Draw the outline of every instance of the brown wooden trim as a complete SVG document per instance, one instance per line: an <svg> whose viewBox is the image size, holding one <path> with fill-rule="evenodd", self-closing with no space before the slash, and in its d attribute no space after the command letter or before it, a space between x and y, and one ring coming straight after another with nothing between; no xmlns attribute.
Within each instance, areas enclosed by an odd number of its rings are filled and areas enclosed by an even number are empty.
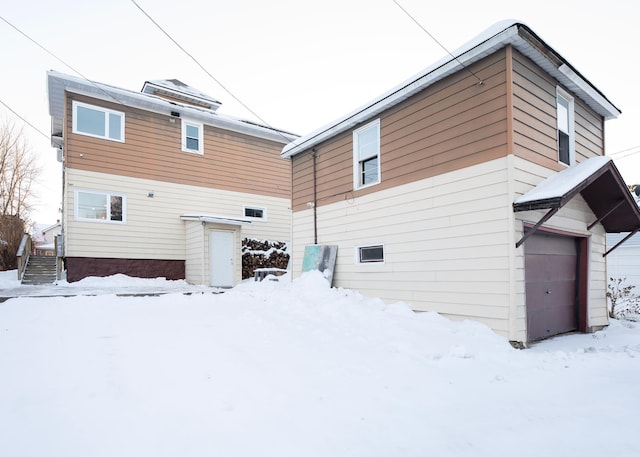
<svg viewBox="0 0 640 457"><path fill-rule="evenodd" d="M590 235L581 234L569 231L547 227L540 227L537 231L560 235L574 237L578 237L589 238ZM534 224L527 222L523 222L523 227L525 230L533 228Z"/></svg>
<svg viewBox="0 0 640 457"><path fill-rule="evenodd" d="M603 254L603 257L605 257L609 254L614 250L616 249L630 238L636 234L640 229L640 228L636 228L636 229L632 231L628 234L614 246L607 251Z"/></svg>
<svg viewBox="0 0 640 457"><path fill-rule="evenodd" d="M589 277L589 237L576 237L577 242L578 266L577 276L578 278L577 295L578 304L577 308L578 316L578 331L584 333L588 332L588 299Z"/></svg>
<svg viewBox="0 0 640 457"><path fill-rule="evenodd" d="M538 231L545 222L558 212L560 208L552 208L534 225L529 228L529 229L525 231L522 237L516 244L516 248L519 248L526 240L528 238Z"/></svg>

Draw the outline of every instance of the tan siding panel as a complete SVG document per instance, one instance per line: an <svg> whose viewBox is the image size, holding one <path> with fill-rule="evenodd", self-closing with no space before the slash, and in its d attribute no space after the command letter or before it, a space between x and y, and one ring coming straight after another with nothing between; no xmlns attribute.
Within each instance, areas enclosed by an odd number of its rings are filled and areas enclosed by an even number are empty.
<svg viewBox="0 0 640 457"><path fill-rule="evenodd" d="M184 184L278 197L290 197L291 187L290 161L281 159L279 154L285 141L281 143L261 139L204 125L204 155L181 151L181 120L165 115L152 113L78 95L70 94L67 109L71 112L71 99L125 112L125 144L71 133L72 119L68 117L65 149L67 167L132 177L158 180L179 184Z"/></svg>
<svg viewBox="0 0 640 457"><path fill-rule="evenodd" d="M378 116L381 120L381 163L382 183L365 189L353 191L353 165L352 130L343 133L317 146L317 196L318 206L326 205L383 190L396 186L464 168L507 155L505 51L501 51L473 65L470 69L486 82L480 86L476 77L465 71L459 72L395 106ZM311 152L307 151L294 157L293 210L298 211L307 209L307 203L313 200L313 178Z"/></svg>
<svg viewBox="0 0 640 457"><path fill-rule="evenodd" d="M564 166L558 163L556 131L556 93L557 81L528 59L516 51L513 52L514 84L514 154L546 168L557 171L563 170ZM575 97L575 141L576 161L579 162L593 156L603 155L604 131L602 118L579 99Z"/></svg>

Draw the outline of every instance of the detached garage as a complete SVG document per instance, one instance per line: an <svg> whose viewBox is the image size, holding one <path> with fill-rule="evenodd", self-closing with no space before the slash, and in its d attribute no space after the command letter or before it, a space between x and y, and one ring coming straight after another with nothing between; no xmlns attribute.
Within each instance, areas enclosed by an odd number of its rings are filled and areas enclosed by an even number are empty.
<svg viewBox="0 0 640 457"><path fill-rule="evenodd" d="M531 342L567 332L593 330L593 320L589 314L594 308L590 303L590 281L595 280L600 291L603 278L591 278L591 270L595 256L605 257L640 229L640 211L610 157L594 157L549 177L530 191L515 200L513 206L516 213L527 211L546 210L544 216L535 224L524 223L524 234L515 247L524 246L524 274L527 342ZM590 231L600 224L607 233L631 232L608 250L600 253L593 250L589 235L572 233L570 229L564 230L546 227L546 223L562 208L579 195L593 213L591 222L586 229Z"/></svg>

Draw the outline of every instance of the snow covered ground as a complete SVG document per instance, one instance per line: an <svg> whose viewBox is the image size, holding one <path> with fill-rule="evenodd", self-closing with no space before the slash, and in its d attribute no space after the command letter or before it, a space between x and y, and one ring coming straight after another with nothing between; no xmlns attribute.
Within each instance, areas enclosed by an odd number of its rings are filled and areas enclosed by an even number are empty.
<svg viewBox="0 0 640 457"><path fill-rule="evenodd" d="M480 323L450 321L434 313L413 314L405 304L384 305L381 301L343 289L330 289L320 274L310 273L294 281L248 281L223 294L201 293L186 295L183 282L159 281L153 286L146 281L123 277L92 279L97 295L68 297L19 297L0 303L0 453L4 456L120 456L279 456L385 456L640 456L638 424L640 417L640 327L630 323L614 321L608 329L594 334L559 337L520 352ZM145 297L117 296L110 292L122 287L130 292L157 287L174 293ZM0 288L21 288L6 274L0 274ZM82 293L91 287L87 283L76 290Z"/></svg>

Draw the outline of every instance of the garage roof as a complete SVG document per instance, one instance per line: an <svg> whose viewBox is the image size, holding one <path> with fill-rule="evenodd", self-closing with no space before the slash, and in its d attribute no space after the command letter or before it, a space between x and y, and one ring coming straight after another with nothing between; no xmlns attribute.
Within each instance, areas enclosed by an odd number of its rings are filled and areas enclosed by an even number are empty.
<svg viewBox="0 0 640 457"><path fill-rule="evenodd" d="M637 204L612 160L608 157L593 157L552 175L531 190L515 200L513 204L514 212L546 209L550 210L547 214L534 228L538 227L576 196L580 194L593 212L596 218L587 229L591 229L596 223L601 223L607 233L636 232L640 229L640 208ZM517 245L519 246L526 239L526 235Z"/></svg>

